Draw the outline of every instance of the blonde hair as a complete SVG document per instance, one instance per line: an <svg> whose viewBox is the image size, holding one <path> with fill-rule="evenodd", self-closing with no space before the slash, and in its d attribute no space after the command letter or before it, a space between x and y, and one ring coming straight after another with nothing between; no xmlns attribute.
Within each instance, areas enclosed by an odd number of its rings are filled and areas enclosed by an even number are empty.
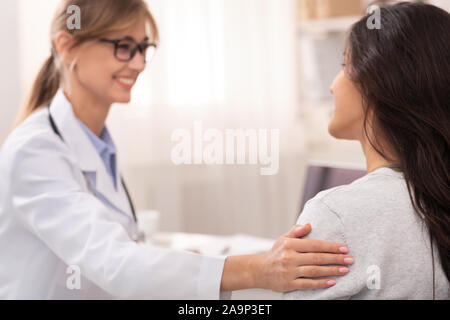
<svg viewBox="0 0 450 320"><path fill-rule="evenodd" d="M110 33L123 31L128 29L133 26L140 17L144 16L152 33L153 39L156 43L159 39L158 27L145 1L146 0L61 0L53 18L51 26L51 44L52 52L50 56L43 65L35 80L26 103L20 111L15 124L17 126L36 110L42 107L49 105L60 87L63 77L64 69L56 51L54 41L58 32L64 30L71 34L74 38L72 49L89 41L95 40ZM81 28L70 30L67 26L67 21L70 16L66 10L71 6L78 6L81 11ZM68 72L72 72L75 62L74 60Z"/></svg>

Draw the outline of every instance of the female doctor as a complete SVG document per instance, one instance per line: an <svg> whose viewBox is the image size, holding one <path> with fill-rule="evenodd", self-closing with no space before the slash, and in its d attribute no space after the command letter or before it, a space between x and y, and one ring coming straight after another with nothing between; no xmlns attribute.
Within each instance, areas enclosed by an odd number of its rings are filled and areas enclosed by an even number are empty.
<svg viewBox="0 0 450 320"><path fill-rule="evenodd" d="M218 299L233 290L260 288L283 292L301 289L324 288L335 285L335 280L325 277L345 275L352 260L345 245L312 240L298 239L311 232L311 226L296 227L276 241L271 251L265 254L229 257L210 257L187 252L169 250L139 243L137 237L136 218L129 194L119 170L117 152L105 124L112 103L129 103L131 89L157 47L158 33L154 20L144 0L62 0L52 23L51 36L52 54L45 63L34 84L28 103L22 113L18 125L5 142L0 155L0 299ZM81 30L67 30L67 7L77 5L81 10ZM68 285L69 273L76 270L80 272L80 286L75 288Z"/></svg>

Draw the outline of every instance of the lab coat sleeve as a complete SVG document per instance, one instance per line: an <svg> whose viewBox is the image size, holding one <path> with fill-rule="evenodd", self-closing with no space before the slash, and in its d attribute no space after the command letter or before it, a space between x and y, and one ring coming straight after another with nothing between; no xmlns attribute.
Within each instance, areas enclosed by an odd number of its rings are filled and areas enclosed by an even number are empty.
<svg viewBox="0 0 450 320"><path fill-rule="evenodd" d="M16 214L26 228L40 239L51 251L68 265L75 265L79 267L83 276L113 296L124 299L220 299L220 286L225 257L208 257L182 251L174 251L153 246L138 244L132 241L123 227L111 219L112 212L94 196L84 191L76 178L77 168L66 146L56 137L50 137L47 133L33 138L19 147L13 159L11 186L12 204Z"/></svg>

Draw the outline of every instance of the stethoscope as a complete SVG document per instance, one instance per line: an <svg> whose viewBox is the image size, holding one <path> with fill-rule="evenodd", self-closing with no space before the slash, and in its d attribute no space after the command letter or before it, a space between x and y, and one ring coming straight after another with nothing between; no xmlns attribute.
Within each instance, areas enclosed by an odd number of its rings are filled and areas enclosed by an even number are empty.
<svg viewBox="0 0 450 320"><path fill-rule="evenodd" d="M128 200L132 213L134 220L137 226L138 221L134 205L127 187L125 182L122 176L119 178L121 179L121 183L122 185ZM48 107L49 116L49 120L52 128L55 134L64 142L64 140L50 112L50 110ZM138 238L142 237L142 235L138 235ZM140 239L135 239L133 240L137 241Z"/></svg>

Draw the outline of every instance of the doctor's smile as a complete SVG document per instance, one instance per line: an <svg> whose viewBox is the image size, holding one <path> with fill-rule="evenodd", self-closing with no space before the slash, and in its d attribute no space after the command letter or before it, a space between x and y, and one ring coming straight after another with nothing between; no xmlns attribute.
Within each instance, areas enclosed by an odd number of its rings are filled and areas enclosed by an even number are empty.
<svg viewBox="0 0 450 320"><path fill-rule="evenodd" d="M129 78L118 76L119 77L114 77L114 78L117 82L119 84L124 88L128 90L130 90L132 89L134 84L135 84L136 80L135 78Z"/></svg>
<svg viewBox="0 0 450 320"><path fill-rule="evenodd" d="M406 3L382 7L383 29L367 30L368 14L350 27L345 47L345 63L336 75L330 89L334 103L333 115L328 124L328 133L336 139L356 141L367 168L356 177L335 167L307 168L303 210L295 225L282 223L294 206L286 202L301 188L293 182L301 171L288 171L281 164L294 166L308 158L305 152L279 144L280 132L296 132L288 121L304 121L309 117L277 117L294 105L282 77L292 81L289 64L276 70L267 84L264 79L284 50L274 45L270 54L249 49L251 64L234 75L238 84L226 80L234 74L227 63L238 64L245 56L244 50L226 54L226 48L212 46L229 36L218 23L210 30L196 25L210 19L193 20L203 38L214 33L210 46L201 47L165 44L172 33L162 14L160 30L147 0L59 0L50 28L50 50L35 77L25 104L0 151L0 299L77 299L228 300L236 292L252 288L287 299L449 299L449 291L449 157L450 17L448 12L431 5ZM168 119L181 126L206 105L217 107L209 114L216 119L231 118L233 127L242 125L236 115L243 113L251 120L289 130L267 129L205 130L201 121L194 122L193 131L176 130L171 140L178 143L173 154L154 151L153 144L141 145L140 133L157 125L164 125L164 134L151 136L148 140L163 141ZM125 107L147 94L156 108L142 112L152 116L128 123L119 118L121 132L115 137L110 115L116 107L124 116L138 110ZM217 228L224 234L226 222L233 225L234 232L277 233L270 240L245 235L208 237L197 249L197 228ZM173 229L188 229L192 234L170 233L170 241L158 241L168 234L155 234L157 218L155 211L138 211L145 204L161 210ZM181 72L173 48L192 58L197 54L201 57L192 72ZM132 99L132 90L139 90L138 82L148 85L145 72L162 76L151 82L158 90L145 92ZM237 79L257 69L260 62L268 68L249 84ZM154 171L136 173L125 166L131 157L136 167L152 162ZM68 28L68 8L81 15L80 28ZM258 181L244 165L261 163L261 174ZM319 155L325 151L312 138L303 144ZM178 83L183 85L166 101L160 97ZM163 77L160 61L167 58L171 74ZM240 40L237 32L230 43L239 48L244 35ZM272 85L283 94L262 94ZM263 42L268 48L276 37L269 34ZM313 135L306 129L294 139L300 146L301 135ZM149 149L150 160L141 156L140 149ZM217 73L210 75L202 69L206 64ZM161 153L173 162L162 166ZM187 117L179 105L192 107ZM160 200L164 193L169 200L165 208ZM180 312L196 313L186 304ZM415 75L403 80L404 69ZM204 11L210 12L216 6L209 2ZM154 198L147 180L155 183ZM245 109L250 100L257 108ZM130 176L138 176L142 184L136 183ZM237 171L221 171L227 165ZM210 316L212 308L200 309ZM367 270L375 270L368 281ZM131 153L122 148L132 144ZM429 34L434 40L423 43ZM311 124L311 132L321 125ZM121 134L134 138L127 142ZM174 168L173 163L190 168ZM388 68L378 72L379 64ZM271 59L256 57L260 53Z"/></svg>

